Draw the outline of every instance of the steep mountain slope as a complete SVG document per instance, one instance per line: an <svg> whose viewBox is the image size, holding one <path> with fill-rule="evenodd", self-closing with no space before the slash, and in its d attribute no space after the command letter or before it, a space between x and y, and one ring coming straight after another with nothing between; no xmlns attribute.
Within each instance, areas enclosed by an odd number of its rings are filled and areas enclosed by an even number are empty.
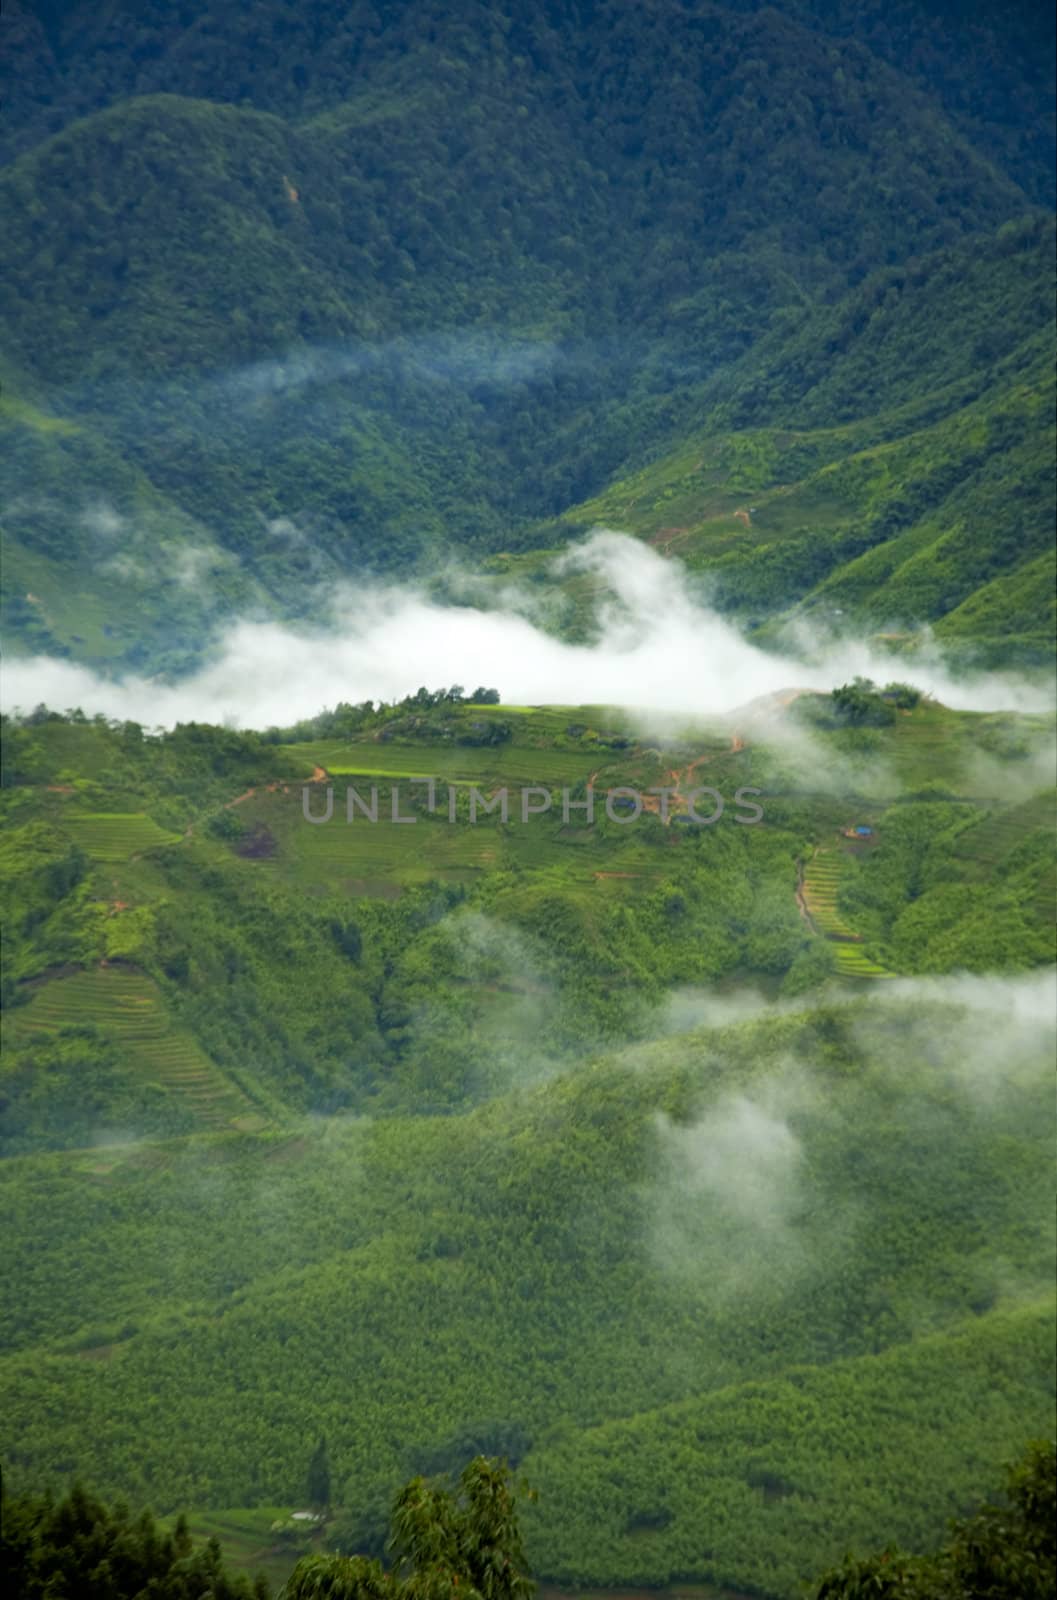
<svg viewBox="0 0 1057 1600"><path fill-rule="evenodd" d="M257 3L250 27L234 0L186 0L177 8L152 0L99 8L83 0L10 0L7 27L21 66L11 85L13 113L4 131L8 149L18 152L92 109L132 95L164 91L247 105L294 118L339 105L350 85L361 82L423 42L446 53L492 48L503 38L537 67L568 61L579 82L589 77L597 41L623 19L621 5L554 0L546 6L413 3L389 4L384 16L364 2L339 5L318 0L293 15L277 4ZM993 15L957 0L786 0L779 8L810 29L843 40L853 37L939 100L964 134L1019 182L1034 199L1053 203L1053 23L1029 0L1015 1ZM764 8L758 0L729 0L723 9L750 15ZM653 5L652 14L679 21L677 7ZM716 8L701 4L682 8L707 19Z"/></svg>
<svg viewBox="0 0 1057 1600"><path fill-rule="evenodd" d="M233 605L305 606L307 581L350 571L407 569L445 554L517 549L533 520L563 512L712 414L716 376L748 359L761 391L735 394L726 427L802 409L827 428L850 413L905 405L907 368L929 353L899 339L878 347L846 293L882 262L893 265L887 296L928 252L984 237L1025 212L1024 165L987 133L1013 80L1032 86L1020 24L1011 30L999 99L949 121L927 67L901 72L848 33L845 16L803 3L770 10L663 2L648 7L488 6L475 13L414 3L375 14L321 3L296 16L256 6L252 24L234 7L47 8L13 27L25 93L53 110L26 114L24 151L0 173L11 257L0 295L10 376L3 489L5 533L16 545L5 623L20 647L48 642L90 658L156 666L194 657L214 617ZM59 615L63 560L93 601L97 550L83 528L100 506L129 521L132 475L157 514L149 537L218 553L229 575L198 613L184 594L178 626L159 625L161 599L112 571L117 596L107 621L72 628ZM958 293L935 295L943 382L994 360L972 270ZM1023 313L1022 340L1038 322L1015 250L1007 252L1006 324ZM986 27L967 42L952 81L974 82L972 63L999 45ZM866 6L862 30L892 57L895 28ZM840 354L845 390L810 369ZM965 305L978 324L965 360ZM915 37L929 60L924 11ZM131 637L124 620L147 602Z"/></svg>
<svg viewBox="0 0 1057 1600"><path fill-rule="evenodd" d="M1054 563L1053 226L1039 219L1004 227L1000 233L880 274L790 332L776 331L697 395L705 420L675 450L567 515L567 528L601 524L638 533L712 578L718 604L755 621L803 616L826 627L896 631L927 622L949 649L982 663L1048 664L1054 644ZM524 572L531 562L497 563Z"/></svg>
<svg viewBox="0 0 1057 1600"><path fill-rule="evenodd" d="M1047 717L958 714L901 692L869 700L877 726L845 724L832 697L802 695L770 723L743 718L647 733L605 707L512 707L425 695L394 707L342 706L307 725L262 735L192 724L155 736L135 724L40 712L4 729L2 882L6 948L0 1150L10 1292L0 1318L5 1467L25 1485L58 1484L76 1470L111 1495L213 1511L292 1504L311 1445L325 1432L350 1543L374 1549L394 1485L416 1471L445 1471L480 1448L520 1459L545 1494L528 1527L536 1572L560 1582L661 1585L677 1575L784 1598L850 1540L931 1539L957 1496L977 1494L1003 1457L1052 1416L1052 990L1054 856ZM576 789L590 779L600 793L594 828L566 825L559 809L520 822L517 788ZM671 803L628 826L605 814L600 794L616 785L668 786ZM714 826L689 827L689 789L704 778L731 802ZM514 791L510 814L467 818L468 784ZM343 785L380 793L379 821L346 820ZM739 786L761 791L760 825L737 826ZM446 781L464 797L455 827L447 820ZM438 811L411 778L436 774Z"/></svg>
<svg viewBox="0 0 1057 1600"><path fill-rule="evenodd" d="M866 729L829 721L824 697L803 696L777 725L754 732L750 717L649 736L603 708L410 707L330 713L326 730L290 743L190 724L165 737L42 713L4 732L4 1024L11 1150L79 1141L96 1116L121 1124L120 1106L142 1105L152 1130L185 1131L199 1081L149 1067L153 1041L228 1075L224 1122L294 1110L419 1111L468 1105L519 1073L527 1035L541 1072L628 1034L650 1033L671 986L746 980L794 997L832 977L1027 970L1052 959L1053 844L1048 829L1046 718L958 715L927 702L900 711L884 702L885 725ZM655 798L631 828L605 814L605 790L674 785L667 823ZM688 827L687 796L705 772L727 803L715 826ZM593 828L565 825L558 790L592 781L598 794ZM468 784L510 791L509 812L467 818ZM347 821L346 786L381 797L378 822ZM552 813L520 821L519 790L533 784L555 795ZM764 795L760 824L739 826L741 787ZM852 815L875 829L865 850L838 832ZM814 860L826 858L828 921L816 905ZM412 780L425 770L438 782L434 815ZM412 828L391 821L393 788L418 821ZM325 826L305 823L303 784L312 814L322 816L328 787L335 807ZM444 784L459 790L459 826L448 823ZM81 1047L63 1037L81 1021L92 1025Z"/></svg>

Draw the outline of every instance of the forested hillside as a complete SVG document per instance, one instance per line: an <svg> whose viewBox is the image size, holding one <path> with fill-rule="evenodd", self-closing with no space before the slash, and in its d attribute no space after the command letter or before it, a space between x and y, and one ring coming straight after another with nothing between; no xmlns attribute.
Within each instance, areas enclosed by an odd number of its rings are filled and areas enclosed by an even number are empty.
<svg viewBox="0 0 1057 1600"><path fill-rule="evenodd" d="M424 691L400 706L342 706L307 725L253 735L188 724L168 734L43 712L5 727L4 1183L12 1293L2 1332L6 1459L27 1485L59 1484L74 1467L103 1492L266 1531L296 1500L310 1442L325 1434L348 1549L375 1550L392 1492L410 1472L455 1469L474 1451L511 1455L542 1489L524 1524L535 1571L561 1583L662 1583L685 1576L783 1597L853 1541L927 1542L1052 1410L1052 814L1048 718L953 714L904 685L798 698L774 719L648 731L604 708L519 708ZM599 795L594 827L562 819L560 789L583 802L588 781ZM630 785L656 806L629 823L603 796ZM699 826L690 807L704 777L723 813ZM346 785L381 814L347 821ZM521 820L520 790L552 808ZM494 806L472 823L471 790ZM435 774L436 811L419 780Z"/></svg>
<svg viewBox="0 0 1057 1600"><path fill-rule="evenodd" d="M853 496L846 533L811 493L791 540L761 560L698 544L694 558L716 567L719 603L742 614L785 608L836 575L832 598L887 628L948 618L948 636L983 655L1037 664L1050 636L1029 601L1047 574L1031 565L1052 509L1045 481L1046 399L1029 359L1052 359L1046 61L1032 7L966 26L958 7L710 4L444 6L418 0L396 7L273 7L122 5L23 8L8 22L14 108L0 190L8 223L8 268L3 281L5 625L16 647L129 666L188 666L224 618L257 607L298 614L320 582L350 573L397 572L554 542L553 519L664 451L747 427L834 429L856 418L868 443L909 438L883 508ZM944 585L890 582L888 567L937 540ZM860 558L892 539L903 543L880 575Z"/></svg>
<svg viewBox="0 0 1057 1600"><path fill-rule="evenodd" d="M0 1306L0 1584L39 1600L325 1600L556 1600L576 1591L665 1600L1044 1600L1052 1588L1054 1329L1055 782L1055 162L1053 17L1031 0L7 0L1 25L0 614L6 674L0 718L0 1156L6 1293ZM1009 1505L976 1513L1013 1459Z"/></svg>
<svg viewBox="0 0 1057 1600"><path fill-rule="evenodd" d="M4 809L9 1151L56 1139L78 1144L124 1083L105 1123L149 1116L152 1130L181 1132L196 1126L195 1084L218 1113L209 1126L290 1109L420 1109L466 1104L520 1074L528 1034L539 1072L614 1039L652 1033L672 986L748 978L796 996L846 968L884 974L1021 971L1053 959L1052 735L1046 717L956 715L930 702L865 701L873 726L855 726L832 698L804 696L768 730L745 718L645 734L624 714L599 708L525 709L459 704L439 694L432 706L343 708L307 726L257 736L188 724L160 737L130 725L39 715L6 727ZM798 885L825 866L854 941L831 940L798 902ZM706 777L725 805L714 826L689 825L688 795ZM637 788L649 807L632 825L605 811L606 789ZM346 820L345 789L378 793L379 821ZM592 826L574 812L563 822L562 789L582 800L589 782L598 794ZM509 809L468 816L470 783L486 797L506 788ZM519 793L533 785L552 802L549 813L521 820ZM172 1070L122 1080L122 1066L147 1065L164 1041ZM865 848L840 835L850 818L877 831ZM322 817L328 791L335 814L320 827L305 822L304 804ZM438 785L432 814L416 776L426 771ZM71 1047L65 1028L102 1023ZM758 823L738 800L741 790L764 810ZM654 786L673 785L665 821ZM450 778L459 820L449 823L445 791ZM390 820L410 806L413 828Z"/></svg>
<svg viewBox="0 0 1057 1600"><path fill-rule="evenodd" d="M388 1569L375 1557L311 1553L299 1560L280 1592L283 1600L363 1600L396 1600L423 1592L453 1597L461 1584L496 1600L527 1600L537 1589L527 1573L520 1514L526 1487L502 1462L476 1456L446 1482L431 1482L416 1474L392 1499ZM51 1496L5 1495L0 1536L0 1574L24 1600L49 1600L61 1586L91 1600L101 1591L121 1600L148 1589L161 1600L258 1600L269 1600L268 1578L259 1569L251 1591L247 1578L224 1569L215 1537L195 1552L186 1517L179 1516L169 1532L146 1511L133 1519L125 1505L106 1506L78 1486L58 1504ZM942 1547L925 1555L909 1556L889 1543L883 1552L864 1558L851 1557L810 1586L816 1600L857 1600L865 1584L898 1583L907 1600L976 1600L986 1590L1017 1593L1021 1600L1047 1600L1052 1592L1057 1554L1054 1535L1055 1454L1052 1442L1034 1440L1006 1468L1006 1489L963 1518L953 1519ZM319 1441L308 1476L324 1499L327 1487L326 1445Z"/></svg>
<svg viewBox="0 0 1057 1600"><path fill-rule="evenodd" d="M710 579L718 605L750 622L760 640L797 617L834 630L864 623L889 641L927 622L952 659L991 664L1048 665L1056 638L1054 528L1057 523L1053 374L1054 232L1050 219L1035 219L898 269L885 269L807 322L776 330L705 387L709 420L669 453L567 514L555 531L606 525L630 530ZM495 565L525 574L549 558L542 556Z"/></svg>

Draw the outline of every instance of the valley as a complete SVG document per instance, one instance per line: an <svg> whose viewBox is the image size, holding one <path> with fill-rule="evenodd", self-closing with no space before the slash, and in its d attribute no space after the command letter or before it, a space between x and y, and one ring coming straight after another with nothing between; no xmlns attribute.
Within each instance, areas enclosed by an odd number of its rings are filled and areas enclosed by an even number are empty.
<svg viewBox="0 0 1057 1600"><path fill-rule="evenodd" d="M0 1589L29 1600L1052 1600L1056 1584L1054 1059L1057 1052L1056 32L1038 0L219 0L6 0L0 28L0 637L0 1180L5 1218L0 1331Z"/></svg>

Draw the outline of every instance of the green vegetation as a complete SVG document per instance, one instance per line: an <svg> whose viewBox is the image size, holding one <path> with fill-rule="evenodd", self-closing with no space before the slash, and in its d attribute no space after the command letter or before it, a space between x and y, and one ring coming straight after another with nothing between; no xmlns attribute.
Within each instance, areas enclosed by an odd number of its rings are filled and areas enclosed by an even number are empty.
<svg viewBox="0 0 1057 1600"><path fill-rule="evenodd" d="M1053 1451L1035 1443L1010 1480L1010 1504L964 1519L1054 1414L1054 734L1047 715L957 712L922 693L914 666L938 647L952 668L1049 670L1055 637L1053 69L1037 4L967 9L961 0L316 0L301 8L270 0L52 0L10 8L0 194L8 249L0 289L0 616L6 649L90 710L23 705L2 719L0 1176L7 1290L0 1313L5 1588L30 1600L263 1600L273 1583L291 1600L528 1600L533 1584L730 1597L949 1600L1053 1592ZM682 674L681 631L715 611L763 652L843 641L855 672L873 644L902 659L891 675L763 696L725 717L634 713L607 705L503 705L484 651L469 681L368 701L353 648L332 707L253 733L191 721L167 729L93 714L94 673L127 680L128 704L171 705L268 671L287 694L274 641L417 618L407 671L433 612L494 605L517 614L510 645L539 629L599 650L628 606ZM554 561L598 526L614 565ZM633 538L686 569L672 584Z"/></svg>
<svg viewBox="0 0 1057 1600"><path fill-rule="evenodd" d="M1040 874L1052 871L1051 804L1037 787L1051 738L1045 718L955 714L900 685L890 688L892 719L870 727L834 715L833 697L800 697L773 721L646 729L605 708L513 708L439 696L328 714L313 725L249 735L197 725L163 734L43 711L4 726L8 975L4 993L5 1207L9 1283L0 1361L7 1461L29 1489L62 1484L74 1466L104 1493L193 1512L204 1535L235 1527L248 1560L303 1493L334 1504L333 1538L347 1555L380 1556L392 1494L413 1473L455 1471L471 1455L510 1455L542 1489L523 1526L532 1567L551 1581L587 1585L697 1580L783 1597L847 1547L893 1534L922 1548L1047 1416L1052 1293L1050 1046L1040 968L1053 960ZM560 813L447 823L447 778L465 787L669 785L670 816L564 825ZM720 794L758 787L762 822L687 826L684 797L705 769ZM379 823L344 821L343 783L379 788ZM978 989L861 981L969 969ZM302 816L302 788L318 814L326 787L337 790L333 821L313 828ZM437 772L439 815L406 779ZM509 731L501 741L465 742L491 720ZM867 1440L885 1439L873 1473L862 1472ZM385 821L399 784L407 825Z"/></svg>
<svg viewBox="0 0 1057 1600"><path fill-rule="evenodd" d="M397 1594L454 1596L457 1589L483 1600L526 1600L536 1589L527 1575L515 1491L505 1462L477 1457L462 1469L454 1490L442 1481L414 1477L394 1498L388 1569L376 1557L314 1554L300 1560L281 1588L281 1600L365 1600ZM44 1599L72 1582L79 1596L131 1600L145 1580L165 1600L231 1600L268 1595L267 1579L260 1573L253 1587L224 1571L216 1538L195 1554L184 1515L177 1517L172 1533L161 1532L148 1511L133 1522L123 1504L111 1512L77 1486L58 1507L50 1497L5 1496L0 1571L26 1600ZM850 1557L813 1587L817 1600L865 1600L866 1595L910 1595L922 1600L978 1600L982 1594L1019 1594L1026 1600L1044 1600L1052 1591L1057 1561L1054 1533L1055 1457L1053 1442L1036 1441L1007 1470L1006 1505L987 1503L970 1517L952 1521L950 1542L934 1557L910 1557L889 1546L881 1556L863 1561ZM772 1504L790 1490L772 1475L761 1474L757 1485Z"/></svg>
<svg viewBox="0 0 1057 1600"><path fill-rule="evenodd" d="M421 1477L412 1479L397 1497L393 1510L392 1567L387 1571L378 1560L362 1557L311 1557L299 1562L283 1591L285 1600L313 1600L322 1595L338 1600L381 1600L385 1597L441 1595L455 1596L457 1590L484 1600L528 1600L536 1588L525 1574L525 1558L516 1513L516 1501L504 1467L477 1456L460 1473L457 1493L430 1485Z"/></svg>
<svg viewBox="0 0 1057 1600"><path fill-rule="evenodd" d="M58 1503L50 1496L10 1495L4 1486L0 1543L0 1572L7 1591L22 1600L51 1600L60 1595L78 1596L78 1600L132 1600L147 1593L159 1600L267 1600L268 1588L264 1581L255 1584L224 1569L218 1543L212 1539L201 1549L195 1550L184 1518L180 1516L172 1533L162 1533L148 1510L134 1518L123 1503L109 1509L77 1485Z"/></svg>
<svg viewBox="0 0 1057 1600"><path fill-rule="evenodd" d="M952 1538L940 1552L929 1558L909 1557L892 1548L865 1562L848 1557L842 1568L821 1580L816 1600L865 1600L865 1596L907 1596L911 1600L975 1600L982 1595L1018 1595L1027 1600L1046 1600L1057 1586L1057 1554L1055 1528L1057 1512L1057 1461L1053 1443L1038 1441L1007 1472L1006 1504L987 1504L972 1517L952 1522Z"/></svg>
<svg viewBox="0 0 1057 1600"><path fill-rule="evenodd" d="M565 515L565 530L600 524L635 533L709 578L717 601L754 625L762 641L787 609L837 633L864 625L883 633L888 644L926 621L951 654L981 664L1049 664L1055 638L1053 551L1052 223L1038 220L1004 227L995 237L875 274L837 306L818 310L803 327L775 332L714 381L701 402L707 420L674 450Z"/></svg>
<svg viewBox="0 0 1057 1600"><path fill-rule="evenodd" d="M58 1131L40 1084L60 1085L77 1054L69 1030L79 1028L86 1068L60 1116L72 1131L106 1110L97 1077L112 1082L119 1058L128 1088L115 1096L108 1128L125 1128L134 1102L154 1132L250 1127L281 1117L283 1108L369 1110L467 1105L519 1073L527 1034L542 1065L645 1034L673 986L748 979L803 994L833 975L1025 970L1052 959L1053 803L1039 790L1049 740L1046 718L955 715L924 699L876 728L834 721L827 699L803 696L786 713L786 727L742 736L727 724L657 735L602 707L518 710L449 700L423 714L419 698L391 707L341 708L306 726L259 735L190 726L154 736L134 726L37 713L5 728L6 1032L13 1105L46 1118L45 1142ZM687 825L686 794L706 774L727 802L712 828ZM630 826L606 817L606 789L630 785L655 806ZM595 823L563 822L561 790L595 785ZM743 786L761 790L762 823L743 828L734 794ZM30 1095L37 1052L48 1048L49 1074ZM667 823L647 790L672 788ZM840 837L851 821L872 824L866 841ZM550 809L522 820L519 793ZM469 820L472 790L494 809ZM818 793L817 771L826 766L830 793Z"/></svg>
<svg viewBox="0 0 1057 1600"><path fill-rule="evenodd" d="M10 1303L3 1366L8 1445L23 1475L47 1482L72 1459L108 1490L161 1503L274 1504L299 1490L310 1439L325 1431L337 1499L352 1509L382 1500L418 1462L517 1423L541 1507L526 1527L534 1568L566 1582L661 1581L679 1573L781 1593L846 1544L894 1528L927 1535L951 1509L948 1480L971 1494L1024 1430L1044 1427L1052 1403L1049 1190L1048 1046L1024 1049L982 1118L962 1074L980 1023L950 1007L890 1009L880 1003L690 1035L493 1102L468 1116L291 1126L287 1132L34 1158L6 1164ZM733 1139L749 1104L772 1134L759 1194L739 1192ZM790 1056L816 1080L791 1114L801 1158L786 1150L771 1113ZM618 1528L662 1513L655 1500L680 1459L692 1461L662 1540ZM803 1488L779 1508L784 1535L776 1544L773 1506L752 1487L762 1472ZM713 1127L726 1151L717 1179L698 1163ZM862 1474L864 1454L885 1440L876 1474ZM149 1436L137 1424L147 1393L153 1418ZM64 1398L44 1419L44 1395Z"/></svg>
<svg viewBox="0 0 1057 1600"><path fill-rule="evenodd" d="M9 161L0 174L11 257L3 285L4 628L15 647L128 668L186 669L233 613L313 614L322 585L344 576L429 570L452 552L503 571L539 571L539 552L599 520L640 533L708 575L721 606L761 625L796 603L816 622L902 630L927 620L953 652L993 662L1044 665L1053 622L1038 606L1052 573L1052 170L1038 109L1048 89L1037 7L943 28L921 5L785 0L779 5L537 7L515 0L472 8L415 0L385 13L318 0L309 20L269 1L255 5L252 41L230 0L198 0L178 14L150 0L127 23L82 4L21 22Z"/></svg>

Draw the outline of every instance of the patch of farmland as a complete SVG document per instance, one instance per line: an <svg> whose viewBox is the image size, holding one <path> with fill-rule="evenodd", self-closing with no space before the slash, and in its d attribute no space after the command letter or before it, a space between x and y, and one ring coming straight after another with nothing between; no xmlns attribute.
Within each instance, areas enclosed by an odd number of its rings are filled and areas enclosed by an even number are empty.
<svg viewBox="0 0 1057 1600"><path fill-rule="evenodd" d="M180 836L161 827L144 813L106 813L98 812L63 817L63 826L75 843L88 855L100 861L113 862L126 860L152 849L179 842Z"/></svg>
<svg viewBox="0 0 1057 1600"><path fill-rule="evenodd" d="M977 867L981 875L988 874L1035 830L1046 830L1052 836L1057 818L1057 806L1052 792L1046 792L1003 810L993 812L960 835L953 848L955 856Z"/></svg>
<svg viewBox="0 0 1057 1600"><path fill-rule="evenodd" d="M10 1025L15 1035L56 1034L66 1027L90 1025L119 1043L136 1071L186 1104L201 1127L217 1129L233 1125L247 1129L264 1125L259 1109L204 1053L190 1034L176 1026L155 983L144 973L128 967L107 966L89 969L50 979L34 988L30 1002L14 1011Z"/></svg>
<svg viewBox="0 0 1057 1600"><path fill-rule="evenodd" d="M816 929L832 944L837 972L843 976L859 978L889 977L894 975L870 957L863 948L860 936L844 922L837 908L837 895L844 857L840 849L820 848L805 866L801 890L802 903Z"/></svg>
<svg viewBox="0 0 1057 1600"><path fill-rule="evenodd" d="M572 787L599 766L600 754L597 750L538 748L523 745L473 746L447 744L429 745L400 745L393 743L321 741L291 748L325 769L330 777L404 781L431 776L437 780L470 783L484 780L500 784L549 784Z"/></svg>

